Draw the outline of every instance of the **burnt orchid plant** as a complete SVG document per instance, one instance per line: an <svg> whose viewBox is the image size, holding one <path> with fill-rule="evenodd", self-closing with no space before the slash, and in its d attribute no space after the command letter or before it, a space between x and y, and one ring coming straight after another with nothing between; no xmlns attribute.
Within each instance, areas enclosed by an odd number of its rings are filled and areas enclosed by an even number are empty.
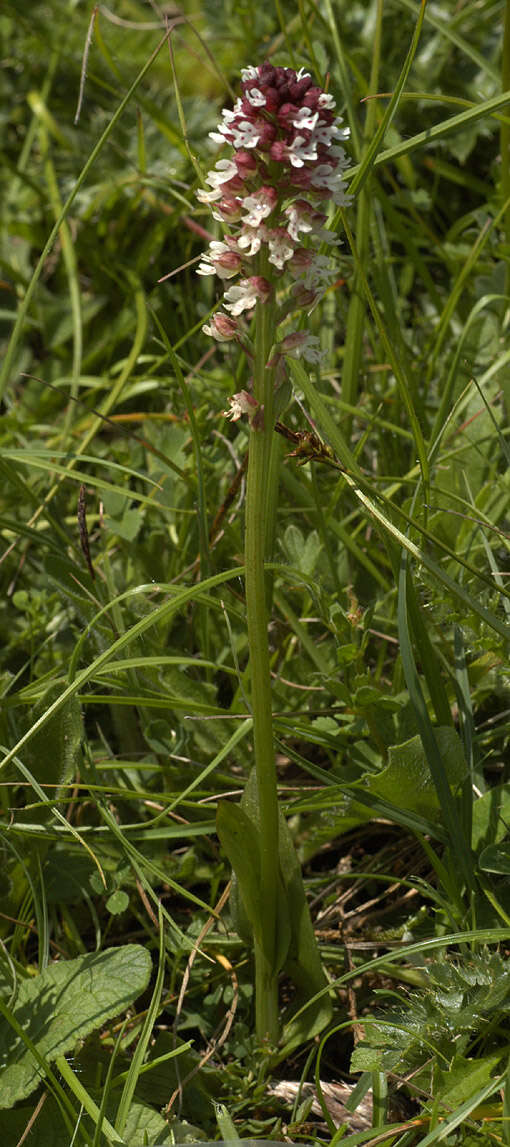
<svg viewBox="0 0 510 1147"><path fill-rule="evenodd" d="M322 359L318 337L304 329L303 321L339 274L332 255L339 240L325 228L327 204L345 205L349 202L344 176L348 163L342 144L349 133L335 113L335 99L315 85L308 73L266 63L242 70L242 94L231 111L226 109L212 139L233 149L229 157L220 159L205 179L209 189L196 192L223 228L223 239L212 241L197 270L201 276L216 275L225 282L223 305L202 329L219 342L237 341L253 366L252 386L233 395L226 415L233 420L246 416L250 429L245 538L245 576L255 768L243 805L232 814L224 804L219 810L218 830L237 877L238 908L255 948L256 1035L274 1042L278 1035L278 973L283 967L298 986L298 1004L325 986L298 868L284 819L278 809L273 730L265 559L271 555L277 479L274 424L290 395L286 359L289 355L316 365ZM328 1020L328 1006L320 1008L307 1027L307 1035Z"/></svg>

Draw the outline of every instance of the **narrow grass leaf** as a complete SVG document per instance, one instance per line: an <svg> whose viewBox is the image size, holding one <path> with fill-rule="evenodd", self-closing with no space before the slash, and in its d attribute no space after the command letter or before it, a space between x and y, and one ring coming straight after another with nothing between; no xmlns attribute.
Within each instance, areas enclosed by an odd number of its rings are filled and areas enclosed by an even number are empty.
<svg viewBox="0 0 510 1147"><path fill-rule="evenodd" d="M465 837L447 778L442 758L430 719L418 676L409 633L407 607L407 582L409 575L407 565L407 554L403 552L399 582L398 615L400 647L404 671L410 699L412 705L432 777L436 788L445 825L449 834L451 847L468 888L473 890L474 884L473 865L469 842Z"/></svg>

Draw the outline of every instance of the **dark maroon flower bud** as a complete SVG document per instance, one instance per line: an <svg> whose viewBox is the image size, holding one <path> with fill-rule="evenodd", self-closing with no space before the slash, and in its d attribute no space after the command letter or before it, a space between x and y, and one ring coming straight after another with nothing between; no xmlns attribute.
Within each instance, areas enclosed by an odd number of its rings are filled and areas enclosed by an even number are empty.
<svg viewBox="0 0 510 1147"><path fill-rule="evenodd" d="M322 93L320 88L312 85L306 92L301 102L304 105L314 109L317 105L319 98ZM324 111L322 115L324 119L326 114Z"/></svg>
<svg viewBox="0 0 510 1147"><path fill-rule="evenodd" d="M293 286L292 291L295 301L298 307L303 308L310 307L317 300L317 292L306 288L300 283L298 283Z"/></svg>
<svg viewBox="0 0 510 1147"><path fill-rule="evenodd" d="M312 85L312 80L310 76L306 76L291 85L290 83L289 90L290 98L295 102L302 102L303 97L308 90Z"/></svg>
<svg viewBox="0 0 510 1147"><path fill-rule="evenodd" d="M278 90L274 87L267 86L262 89L266 100L266 110L272 113L278 108L280 101L280 96Z"/></svg>
<svg viewBox="0 0 510 1147"><path fill-rule="evenodd" d="M311 187L311 183L312 169L303 167L301 168L293 168L291 176L291 185L294 190L309 190ZM314 193L317 194L317 190L314 186Z"/></svg>

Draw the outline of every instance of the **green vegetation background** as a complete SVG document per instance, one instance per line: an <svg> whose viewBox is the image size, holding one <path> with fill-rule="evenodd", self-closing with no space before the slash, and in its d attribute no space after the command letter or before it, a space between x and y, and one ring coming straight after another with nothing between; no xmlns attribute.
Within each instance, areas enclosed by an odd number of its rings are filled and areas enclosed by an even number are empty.
<svg viewBox="0 0 510 1147"><path fill-rule="evenodd" d="M508 467L509 134L510 16L503 0L419 5L412 0L186 4L168 16L170 54L161 6L130 0L96 8L63 0L23 5L6 0L0 15L2 340L0 686L1 690L0 1085L4 1142L45 1147L162 1144L206 1137L339 1141L338 1119L319 1084L312 1095L299 1083L359 1084L351 1108L371 1092L374 1103L360 1128L349 1116L344 1143L508 1143L509 892ZM308 429L307 414L340 460L348 444L364 474L360 484L317 462L298 467L283 443L271 630L281 798L304 870L322 956L332 982L333 1020L319 1045L304 1019L291 1052L256 1048L250 950L234 929L225 892L230 873L214 829L217 800L239 800L252 763L242 575L244 466L248 429L222 418L229 395L249 383L249 363L208 340L200 328L219 298L216 284L196 277L193 269L211 234L211 219L193 195L218 152L207 136L235 95L241 67L266 59L325 77L350 128L355 204L346 215L337 282L309 322L328 354L319 376L295 372L296 397L284 415L292 433ZM282 1016L293 1001L282 984Z"/></svg>

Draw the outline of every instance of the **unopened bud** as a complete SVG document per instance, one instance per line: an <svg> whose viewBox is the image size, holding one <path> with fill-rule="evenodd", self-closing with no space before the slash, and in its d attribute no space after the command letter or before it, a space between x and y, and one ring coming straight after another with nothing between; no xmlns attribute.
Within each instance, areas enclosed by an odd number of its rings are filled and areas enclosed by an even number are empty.
<svg viewBox="0 0 510 1147"><path fill-rule="evenodd" d="M229 341L236 338L238 333L238 325L235 319L231 318L219 310L212 317L209 324L205 324L202 328L203 332L221 342Z"/></svg>

